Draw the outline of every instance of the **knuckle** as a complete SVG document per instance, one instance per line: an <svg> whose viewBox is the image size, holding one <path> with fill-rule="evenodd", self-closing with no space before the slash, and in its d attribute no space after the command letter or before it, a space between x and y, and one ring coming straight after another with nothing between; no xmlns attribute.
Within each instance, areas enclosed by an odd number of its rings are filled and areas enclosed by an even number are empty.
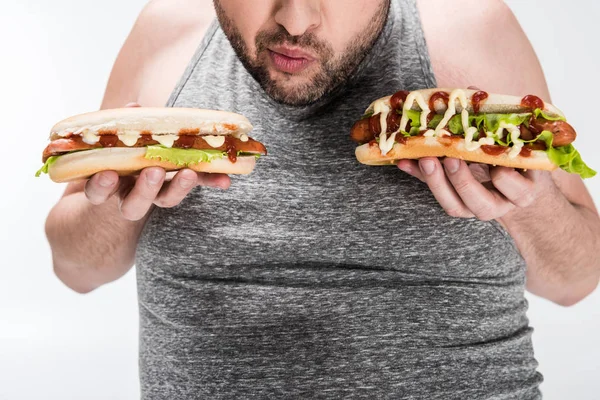
<svg viewBox="0 0 600 400"><path fill-rule="evenodd" d="M435 192L439 192L443 190L447 187L447 185L445 181L445 178L441 179L437 179L432 177L433 178L425 178L425 181L428 185L431 191L435 193Z"/></svg>
<svg viewBox="0 0 600 400"><path fill-rule="evenodd" d="M124 218L130 221L138 221L143 218L146 213L146 211L131 209L128 208L121 210L121 213Z"/></svg>
<svg viewBox="0 0 600 400"><path fill-rule="evenodd" d="M499 172L494 172L491 176L492 183L497 187L502 187L505 183L507 180L507 175L504 170Z"/></svg>
<svg viewBox="0 0 600 400"><path fill-rule="evenodd" d="M143 200L147 202L153 202L156 198L160 187L158 188L148 187L147 185L143 185L138 188L138 189L135 194L141 198Z"/></svg>
<svg viewBox="0 0 600 400"><path fill-rule="evenodd" d="M98 193L94 191L95 190L87 185L84 188L84 193L88 201L94 205L99 205L103 203L106 199L106 197L101 195Z"/></svg>
<svg viewBox="0 0 600 400"><path fill-rule="evenodd" d="M131 200L120 199L118 207L121 215L124 219L131 221L136 221L142 218L143 215L140 216L141 209L138 207L134 207L134 203L131 202Z"/></svg>
<svg viewBox="0 0 600 400"><path fill-rule="evenodd" d="M529 206L533 204L535 200L535 196L532 192L528 190L524 190L516 196L514 203L522 207L525 207Z"/></svg>
<svg viewBox="0 0 600 400"><path fill-rule="evenodd" d="M120 210L122 217L126 219L126 220L133 221L137 220L136 216L134 211L127 207L122 207Z"/></svg>
<svg viewBox="0 0 600 400"><path fill-rule="evenodd" d="M473 211L474 214L477 218L478 219L482 221L488 221L492 220L496 218L496 213L492 206L486 205L485 205Z"/></svg>
<svg viewBox="0 0 600 400"><path fill-rule="evenodd" d="M178 205L181 201L180 199L172 198L165 198L163 199L158 199L158 200L154 202L154 204L161 208L172 208Z"/></svg>
<svg viewBox="0 0 600 400"><path fill-rule="evenodd" d="M461 180L454 183L453 184L453 185L455 189L458 193L464 193L470 191L471 187L471 183L467 180Z"/></svg>
<svg viewBox="0 0 600 400"><path fill-rule="evenodd" d="M449 216L457 218L462 218L466 217L466 214L463 208L457 207L453 208L451 208L446 210L446 212Z"/></svg>

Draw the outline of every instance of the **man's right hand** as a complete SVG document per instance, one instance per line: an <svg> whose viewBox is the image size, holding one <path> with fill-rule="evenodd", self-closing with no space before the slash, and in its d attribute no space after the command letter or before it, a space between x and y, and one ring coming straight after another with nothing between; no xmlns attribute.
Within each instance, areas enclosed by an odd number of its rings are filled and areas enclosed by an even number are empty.
<svg viewBox="0 0 600 400"><path fill-rule="evenodd" d="M223 174L216 174L198 173L189 169L180 170L171 181L166 181L166 171L159 167L150 167L141 171L139 177L119 177L115 171L105 171L96 174L87 181L84 191L87 198L92 204L97 205L103 204L115 194L119 199L119 211L124 218L131 221L137 221L142 219L154 205L165 208L173 207L179 204L195 186L203 186L227 189L230 185L230 178Z"/></svg>

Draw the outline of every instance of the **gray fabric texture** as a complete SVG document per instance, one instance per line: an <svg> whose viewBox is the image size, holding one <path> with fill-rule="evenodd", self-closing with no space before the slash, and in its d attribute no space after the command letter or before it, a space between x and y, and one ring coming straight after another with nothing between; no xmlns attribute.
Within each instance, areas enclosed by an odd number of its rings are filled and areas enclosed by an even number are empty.
<svg viewBox="0 0 600 400"><path fill-rule="evenodd" d="M348 130L372 100L402 89L411 90L436 86L416 6L413 0L394 0L384 32L345 87L310 107L297 108L279 105L269 98L241 64L219 26L213 23L167 106L221 109L245 114L255 126L251 135L268 147L269 155L260 159L252 175L234 178L229 191L197 187L176 209L155 209L143 232L137 252L140 323L140 368L143 399L248 399L253 398L364 399L539 399L541 376L536 370L524 297L525 265L509 235L495 222L453 218L445 214L425 185L394 167L365 167L356 161Z"/></svg>

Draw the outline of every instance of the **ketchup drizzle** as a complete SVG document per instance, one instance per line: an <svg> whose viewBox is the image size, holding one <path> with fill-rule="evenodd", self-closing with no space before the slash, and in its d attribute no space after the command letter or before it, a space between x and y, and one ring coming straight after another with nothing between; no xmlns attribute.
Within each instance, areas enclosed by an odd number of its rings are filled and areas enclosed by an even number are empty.
<svg viewBox="0 0 600 400"><path fill-rule="evenodd" d="M229 160L234 164L237 160L237 149L235 145L235 142L231 136L226 136L225 142L226 150Z"/></svg>
<svg viewBox="0 0 600 400"><path fill-rule="evenodd" d="M479 113L481 104L484 101L489 97L488 93L484 91L479 91L475 93L474 93L471 100L473 106L474 112L475 114Z"/></svg>
<svg viewBox="0 0 600 400"><path fill-rule="evenodd" d="M394 111L403 109L402 108L404 103L410 92L406 91L398 91L391 97L390 102L391 107Z"/></svg>
<svg viewBox="0 0 600 400"><path fill-rule="evenodd" d="M448 107L449 101L449 93L440 91L441 92L436 92L432 94L429 100L429 106L430 110L435 111L434 107L437 100L442 99L444 102L446 107Z"/></svg>
<svg viewBox="0 0 600 400"><path fill-rule="evenodd" d="M507 150L507 147L496 145L482 145L481 148L482 151L489 155L496 156L497 156L503 153Z"/></svg>
<svg viewBox="0 0 600 400"><path fill-rule="evenodd" d="M521 101L521 106L532 110L538 109L538 108L542 109L546 106L545 105L544 101L540 98L536 96L532 95L526 95Z"/></svg>
<svg viewBox="0 0 600 400"><path fill-rule="evenodd" d="M99 138L99 143L100 143L102 147L115 147L118 143L119 139L117 135L109 134L105 134L107 135L101 135Z"/></svg>

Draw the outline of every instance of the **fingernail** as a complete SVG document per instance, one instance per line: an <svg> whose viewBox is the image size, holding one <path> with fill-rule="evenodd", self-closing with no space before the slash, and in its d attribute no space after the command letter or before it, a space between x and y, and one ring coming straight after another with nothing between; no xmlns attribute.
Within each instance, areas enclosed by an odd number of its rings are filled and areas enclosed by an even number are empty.
<svg viewBox="0 0 600 400"><path fill-rule="evenodd" d="M460 166L460 161L457 159L455 159L450 158L445 160L445 166L447 171L452 174L456 173L459 170Z"/></svg>
<svg viewBox="0 0 600 400"><path fill-rule="evenodd" d="M114 185L115 181L113 178L103 175L102 174L99 178L98 183L101 187L105 187L106 188L110 187Z"/></svg>
<svg viewBox="0 0 600 400"><path fill-rule="evenodd" d="M157 185L160 181L162 177L162 175L159 170L148 170L146 176L149 184L153 185Z"/></svg>
<svg viewBox="0 0 600 400"><path fill-rule="evenodd" d="M189 179L184 179L183 177L180 181L180 185L183 189L187 189L191 187L194 183L194 181Z"/></svg>
<svg viewBox="0 0 600 400"><path fill-rule="evenodd" d="M421 169L421 171L426 175L432 175L435 169L435 165L433 161L431 160L423 160L418 163Z"/></svg>

